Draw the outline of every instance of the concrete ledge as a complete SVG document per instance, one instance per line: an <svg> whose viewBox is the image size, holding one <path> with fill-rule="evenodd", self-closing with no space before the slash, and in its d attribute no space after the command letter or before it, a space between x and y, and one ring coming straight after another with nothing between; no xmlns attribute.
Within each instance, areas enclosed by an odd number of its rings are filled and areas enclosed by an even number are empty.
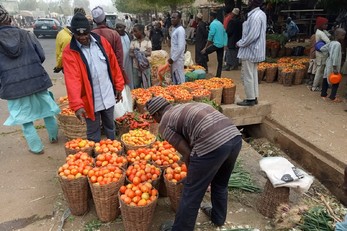
<svg viewBox="0 0 347 231"><path fill-rule="evenodd" d="M342 186L344 178L344 164L339 161L330 154L318 148L293 132L287 129L273 120L266 118L261 125L252 126L246 127L246 132L255 137L264 137L276 144L294 161L312 174L336 196L343 204L347 205L347 197L344 193Z"/></svg>
<svg viewBox="0 0 347 231"><path fill-rule="evenodd" d="M241 106L235 105L237 104L222 105L223 114L230 118L236 126L242 126L258 124L262 123L264 119L267 115L271 114L271 105L269 102L265 101L260 101L257 105L249 107Z"/></svg>

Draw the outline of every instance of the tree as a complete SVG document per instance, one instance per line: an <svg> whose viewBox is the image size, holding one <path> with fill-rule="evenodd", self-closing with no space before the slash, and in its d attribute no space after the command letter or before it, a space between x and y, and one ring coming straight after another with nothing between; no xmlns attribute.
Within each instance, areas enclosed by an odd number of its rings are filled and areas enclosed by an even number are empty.
<svg viewBox="0 0 347 231"><path fill-rule="evenodd" d="M90 3L89 0L73 0L73 8L77 7L81 7L84 8L87 13L89 11L89 7Z"/></svg>
<svg viewBox="0 0 347 231"><path fill-rule="evenodd" d="M33 11L37 9L38 7L38 2L35 0L20 0L18 6L20 11L21 10L26 10Z"/></svg>

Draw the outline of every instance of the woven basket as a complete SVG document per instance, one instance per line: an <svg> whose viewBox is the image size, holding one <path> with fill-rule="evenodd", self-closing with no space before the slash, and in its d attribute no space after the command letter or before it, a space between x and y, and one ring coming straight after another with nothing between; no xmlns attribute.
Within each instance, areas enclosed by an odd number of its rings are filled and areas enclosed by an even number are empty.
<svg viewBox="0 0 347 231"><path fill-rule="evenodd" d="M285 72L287 73L282 73L283 79L283 86L292 86L292 84L295 72Z"/></svg>
<svg viewBox="0 0 347 231"><path fill-rule="evenodd" d="M150 203L145 206L133 206L127 205L124 201L120 199L120 194L118 194L118 196L120 204L120 208L122 216L122 219L125 231L147 231L152 230L151 227L152 222L154 215L155 210L157 203L157 199Z"/></svg>
<svg viewBox="0 0 347 231"><path fill-rule="evenodd" d="M167 167L169 167L169 165L164 166L156 164L157 163L153 162L153 165L159 168L160 168L161 172L160 178L158 184L156 188L158 189L159 197L166 197L167 195L167 191L164 180L164 173Z"/></svg>
<svg viewBox="0 0 347 231"><path fill-rule="evenodd" d="M223 88L217 88L215 89L209 89L211 92L211 100L215 101L216 104L221 105L222 100Z"/></svg>
<svg viewBox="0 0 347 231"><path fill-rule="evenodd" d="M278 68L278 79L277 80L279 84L283 84L283 75L282 68Z"/></svg>
<svg viewBox="0 0 347 231"><path fill-rule="evenodd" d="M141 104L137 102L136 103L136 111L142 114L146 113L147 111L145 108L145 104Z"/></svg>
<svg viewBox="0 0 347 231"><path fill-rule="evenodd" d="M136 150L140 148L148 148L152 146L152 145L156 140L156 138L154 138L152 142L150 144L142 145L134 145L126 144L121 137L121 142L122 142L125 148L125 152L127 152L129 150Z"/></svg>
<svg viewBox="0 0 347 231"><path fill-rule="evenodd" d="M282 187L274 188L272 184L269 179L268 179L265 185L264 190L261 195L261 197L258 202L257 204L257 208L260 213L269 218L273 218L276 212L278 206L283 203L288 203L289 201L289 197L290 189L287 187Z"/></svg>
<svg viewBox="0 0 347 231"><path fill-rule="evenodd" d="M116 123L116 128L117 136L120 137L124 134L129 132L130 128L129 125L123 125L116 122L115 125Z"/></svg>
<svg viewBox="0 0 347 231"><path fill-rule="evenodd" d="M197 102L200 102L204 100L210 100L211 98L211 94L207 95L199 96L193 96L193 100Z"/></svg>
<svg viewBox="0 0 347 231"><path fill-rule="evenodd" d="M181 183L178 184L167 180L164 176L164 180L167 192L167 196L168 196L170 201L171 207L175 212L178 210L179 205L184 185Z"/></svg>
<svg viewBox="0 0 347 231"><path fill-rule="evenodd" d="M265 76L266 74L265 80L267 83L271 83L275 81L277 74L277 67L268 67L266 70Z"/></svg>
<svg viewBox="0 0 347 231"><path fill-rule="evenodd" d="M66 156L70 155L70 154L74 155L72 154L77 154L75 153L82 151L80 152L84 152L86 153L90 156L93 156L94 148L95 147L92 147L86 148L82 150L82 149L77 150L75 149L71 149L64 147L65 149Z"/></svg>
<svg viewBox="0 0 347 231"><path fill-rule="evenodd" d="M293 84L295 85L299 85L303 83L302 82L305 76L305 69L297 69L295 72Z"/></svg>
<svg viewBox="0 0 347 231"><path fill-rule="evenodd" d="M98 217L100 221L105 222L110 222L114 220L120 215L119 202L117 195L117 193L122 185L124 185L125 177L125 173L123 173L121 178L120 178L118 182L112 182L108 184L100 186L101 185L96 185L92 183L89 180L89 184L92 192L92 195Z"/></svg>
<svg viewBox="0 0 347 231"><path fill-rule="evenodd" d="M235 84L231 87L224 87L222 93L222 103L225 104L233 104L235 101L236 86Z"/></svg>
<svg viewBox="0 0 347 231"><path fill-rule="evenodd" d="M176 97L174 102L178 104L180 104L189 103L193 101L190 99L184 100L180 99L176 99Z"/></svg>
<svg viewBox="0 0 347 231"><path fill-rule="evenodd" d="M87 177L81 177L73 180L65 179L58 175L58 178L63 191L64 197L67 202L72 214L78 216L85 214L88 210L88 194L89 190L88 181Z"/></svg>
<svg viewBox="0 0 347 231"><path fill-rule="evenodd" d="M266 70L264 70L258 69L258 81L259 85L264 78Z"/></svg>
<svg viewBox="0 0 347 231"><path fill-rule="evenodd" d="M79 138L86 139L87 137L86 133L87 129L86 124L82 124L75 116L69 116L58 114L57 117L59 125L63 132L66 138L70 140L75 138Z"/></svg>

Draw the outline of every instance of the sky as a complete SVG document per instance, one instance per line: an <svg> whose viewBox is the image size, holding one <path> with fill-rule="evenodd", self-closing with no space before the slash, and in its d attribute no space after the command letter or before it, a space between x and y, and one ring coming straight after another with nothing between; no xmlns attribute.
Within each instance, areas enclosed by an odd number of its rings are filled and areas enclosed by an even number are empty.
<svg viewBox="0 0 347 231"><path fill-rule="evenodd" d="M90 8L92 9L97 6L100 5L112 5L112 1L110 0L90 0Z"/></svg>

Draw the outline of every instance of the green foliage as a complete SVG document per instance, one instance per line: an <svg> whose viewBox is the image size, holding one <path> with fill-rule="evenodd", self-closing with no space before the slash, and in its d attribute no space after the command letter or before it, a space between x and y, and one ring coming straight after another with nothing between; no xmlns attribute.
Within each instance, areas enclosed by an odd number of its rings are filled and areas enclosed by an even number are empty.
<svg viewBox="0 0 347 231"><path fill-rule="evenodd" d="M311 231L315 230L324 231L332 231L334 230L333 226L334 220L328 213L325 208L326 207L320 206L316 206L307 211L303 216L301 225L300 223L298 227L298 228L303 231Z"/></svg>
<svg viewBox="0 0 347 231"><path fill-rule="evenodd" d="M87 222L84 227L84 231L94 231L99 229L102 225L101 221L97 220L92 220L88 222Z"/></svg>
<svg viewBox="0 0 347 231"><path fill-rule="evenodd" d="M228 188L231 189L238 189L254 193L255 192L259 192L261 191L259 187L255 185L249 172L245 171L242 166L241 162L240 160L236 162L235 166L228 183Z"/></svg>
<svg viewBox="0 0 347 231"><path fill-rule="evenodd" d="M222 109L220 105L219 105L213 100L211 100L205 99L200 102L208 104L210 105L214 108L220 112L222 112Z"/></svg>
<svg viewBox="0 0 347 231"><path fill-rule="evenodd" d="M164 1L160 0L115 0L115 5L118 10L122 12L133 13L140 13L153 12L161 8L162 7L170 6L171 10L172 10L176 9L178 5L179 6L187 4L191 4L195 1L193 0L168 0Z"/></svg>
<svg viewBox="0 0 347 231"><path fill-rule="evenodd" d="M266 36L266 40L270 40L277 41L279 42L281 46L284 46L287 41L287 38L282 34L267 34Z"/></svg>

